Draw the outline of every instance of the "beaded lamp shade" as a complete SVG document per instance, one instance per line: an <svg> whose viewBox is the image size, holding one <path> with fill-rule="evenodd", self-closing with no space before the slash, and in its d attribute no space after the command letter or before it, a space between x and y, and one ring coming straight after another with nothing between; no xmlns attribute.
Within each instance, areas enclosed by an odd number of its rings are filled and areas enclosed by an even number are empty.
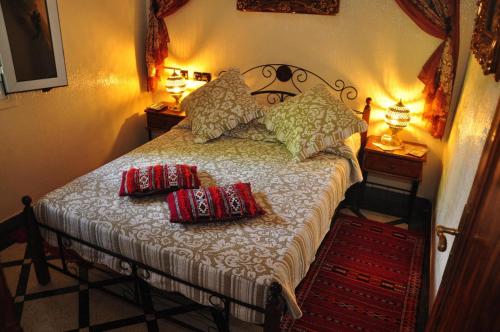
<svg viewBox="0 0 500 332"><path fill-rule="evenodd" d="M176 70L174 68L173 74L168 77L165 84L166 90L176 101L176 104L179 104L179 100L186 89L186 83L183 77L177 74Z"/></svg>
<svg viewBox="0 0 500 332"><path fill-rule="evenodd" d="M402 129L407 126L410 120L410 110L403 104L400 99L399 103L388 108L385 117L385 121L390 128Z"/></svg>

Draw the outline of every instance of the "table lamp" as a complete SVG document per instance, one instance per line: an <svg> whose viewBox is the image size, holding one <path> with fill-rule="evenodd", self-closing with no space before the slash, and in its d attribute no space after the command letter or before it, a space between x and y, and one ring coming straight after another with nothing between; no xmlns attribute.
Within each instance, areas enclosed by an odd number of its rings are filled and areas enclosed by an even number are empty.
<svg viewBox="0 0 500 332"><path fill-rule="evenodd" d="M410 120L410 111L400 100L397 104L389 107L386 112L385 119L386 124L390 127L391 134L384 134L381 139L381 143L384 145L396 148L397 147L403 147L402 141L398 138L398 133L407 126Z"/></svg>
<svg viewBox="0 0 500 332"><path fill-rule="evenodd" d="M165 88L166 86L166 91L176 100L176 104L178 105L180 99L185 91L186 87L186 83L183 77L178 74L177 73L178 68L170 68L168 69L173 69L173 73L166 79Z"/></svg>

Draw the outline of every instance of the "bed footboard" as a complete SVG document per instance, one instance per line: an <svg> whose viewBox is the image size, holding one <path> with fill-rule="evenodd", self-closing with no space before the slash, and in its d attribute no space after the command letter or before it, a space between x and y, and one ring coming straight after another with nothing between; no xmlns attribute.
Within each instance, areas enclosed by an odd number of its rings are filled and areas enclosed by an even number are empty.
<svg viewBox="0 0 500 332"><path fill-rule="evenodd" d="M264 331L269 332L280 331L281 319L285 311L286 306L285 301L282 295L282 286L278 283L274 281L269 288L265 309L241 302L234 299L200 287L195 287L218 297L224 304L221 308L216 305L212 305L211 310L219 332L229 331L229 306L230 302L238 303L258 311L264 313ZM23 196L22 201L24 208L21 214L27 233L27 240L38 283L45 285L50 282L49 265L62 273L77 279L80 279L68 272L65 268L61 269L47 262L45 255L43 240L40 232L40 226L37 221L31 204L33 200L28 196ZM121 256L134 267L133 279L138 280L143 286L147 286L140 290L145 313L155 312L149 297L149 292L142 292L143 289L149 289L149 285L144 282L141 278L137 276L137 267L152 271L179 282L195 286L183 280L178 279L142 264ZM40 225L55 233L59 236L63 236L87 245L95 249L116 257L120 255L118 255L66 234L55 230L45 225ZM165 312L157 310L156 315L165 317L177 314L169 312L173 309L166 309ZM194 308L187 311L199 310L203 305L196 305L196 308L191 304L185 307ZM65 266L64 256L61 252L61 264ZM116 278L116 283L123 282L123 278ZM102 286L96 284L94 288L101 288ZM60 241L59 246L60 251L63 249ZM104 283L110 284L111 279ZM143 298L146 297L147 301Z"/></svg>
<svg viewBox="0 0 500 332"><path fill-rule="evenodd" d="M29 247L32 260L35 270L37 280L39 284L44 285L48 284L50 281L50 276L44 251L43 242L33 209L31 205L32 201L31 197L25 195L22 200L24 207L22 215L27 232L27 243Z"/></svg>
<svg viewBox="0 0 500 332"><path fill-rule="evenodd" d="M280 331L280 327L281 319L285 309L285 302L281 294L282 292L282 288L280 284L275 282L270 285L270 293L268 296L265 313L264 332L269 332Z"/></svg>

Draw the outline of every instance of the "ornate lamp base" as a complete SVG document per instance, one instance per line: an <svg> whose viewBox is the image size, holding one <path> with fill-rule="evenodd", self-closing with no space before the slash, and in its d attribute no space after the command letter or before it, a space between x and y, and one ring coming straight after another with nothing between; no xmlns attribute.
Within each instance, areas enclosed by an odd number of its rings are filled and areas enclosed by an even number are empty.
<svg viewBox="0 0 500 332"><path fill-rule="evenodd" d="M171 106L172 111L179 112L180 112L180 99L182 95L172 94L171 95L175 100L175 104Z"/></svg>
<svg viewBox="0 0 500 332"><path fill-rule="evenodd" d="M402 148L403 146L403 142L399 139L398 135L397 135L400 130L401 129L392 129L391 127L391 134L384 134L381 138L381 144L393 148Z"/></svg>

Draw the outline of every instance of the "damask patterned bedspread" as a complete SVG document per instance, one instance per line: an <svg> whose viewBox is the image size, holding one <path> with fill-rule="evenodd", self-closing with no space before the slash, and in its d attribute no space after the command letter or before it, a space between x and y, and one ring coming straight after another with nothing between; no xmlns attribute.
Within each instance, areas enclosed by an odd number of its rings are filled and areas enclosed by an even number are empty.
<svg viewBox="0 0 500 332"><path fill-rule="evenodd" d="M350 185L362 179L357 163L332 154L323 154L299 163L294 161L285 146L281 144L226 137L219 138L206 144L194 144L191 132L185 129L174 129L156 139L42 197L35 205L35 213L38 221L77 237L193 283L257 306L265 307L267 287L274 281L281 282L290 313L297 318L302 315L295 299L294 290L306 273L322 240L328 231L334 211ZM251 183L257 201L267 213L262 217L234 222L191 225L169 223L169 211L164 195L144 198L118 197L122 171L134 166L141 167L157 163L184 163L198 166L201 181L203 186L232 184L239 181ZM152 273L147 281L158 288L179 292L198 303L209 304L209 296L193 288L169 280ZM130 273L130 268L112 257L73 242L70 248L89 261L104 264L121 273ZM235 317L253 323L263 323L263 314L233 303L230 310ZM42 230L44 238L53 245L57 244L55 236Z"/></svg>

